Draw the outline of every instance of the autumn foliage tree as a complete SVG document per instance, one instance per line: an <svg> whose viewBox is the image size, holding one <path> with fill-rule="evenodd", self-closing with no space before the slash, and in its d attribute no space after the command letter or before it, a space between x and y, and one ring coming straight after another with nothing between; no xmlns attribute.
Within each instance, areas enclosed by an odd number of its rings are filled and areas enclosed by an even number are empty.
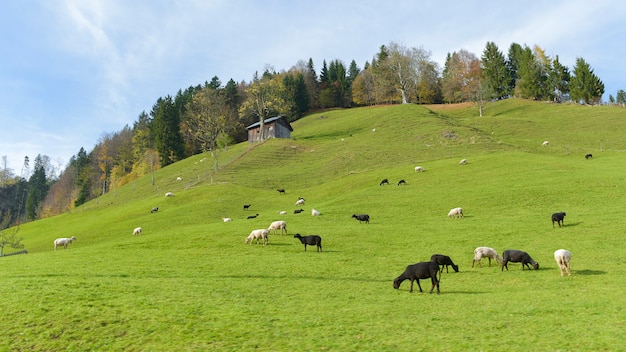
<svg viewBox="0 0 626 352"><path fill-rule="evenodd" d="M265 120L275 114L290 110L284 98L286 94L284 86L276 74L267 71L261 79L256 74L246 90L247 96L240 109L240 114L245 115L252 115L258 118L260 123L260 130L259 141L265 140Z"/></svg>
<svg viewBox="0 0 626 352"><path fill-rule="evenodd" d="M229 130L238 127L236 111L230 108L225 99L218 89L207 87L195 93L191 101L187 104L181 127L185 135L192 139L198 145L202 152L210 151L216 160L220 137L222 141L227 141L226 137Z"/></svg>

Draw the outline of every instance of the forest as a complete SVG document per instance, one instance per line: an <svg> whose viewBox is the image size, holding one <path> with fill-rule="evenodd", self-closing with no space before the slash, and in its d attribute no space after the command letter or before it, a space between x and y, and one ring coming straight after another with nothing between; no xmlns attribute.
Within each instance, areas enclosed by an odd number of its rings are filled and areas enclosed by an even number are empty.
<svg viewBox="0 0 626 352"><path fill-rule="evenodd" d="M157 169L199 153L209 152L216 156L222 148L247 140L246 126L279 115L294 121L311 112L329 109L386 104L445 104L467 102L476 104L480 113L487 102L513 97L558 103L600 104L605 86L584 58L578 58L571 69L561 64L558 55L553 58L546 56L545 49L512 43L505 54L492 42L487 43L480 57L465 50L449 53L442 68L432 60L430 53L422 48L408 47L392 42L382 46L361 69L353 59L348 66L341 60L323 61L319 74L312 59L299 61L288 70L279 70L267 65L262 73L255 72L249 82L229 80L224 84L218 76L198 85L179 90L176 94L157 98L150 110L140 112L132 126L127 125L122 130L101 136L92 150L79 149L63 170L55 170L47 155L36 155L33 164L27 156L19 175L6 167L6 157L0 171L0 230L21 223L64 213ZM626 105L626 91L620 90L609 97L609 104Z"/></svg>

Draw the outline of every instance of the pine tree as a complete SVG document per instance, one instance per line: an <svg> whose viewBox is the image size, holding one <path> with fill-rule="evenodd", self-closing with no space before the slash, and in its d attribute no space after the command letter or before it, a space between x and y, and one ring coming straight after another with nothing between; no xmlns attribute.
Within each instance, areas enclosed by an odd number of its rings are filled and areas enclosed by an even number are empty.
<svg viewBox="0 0 626 352"><path fill-rule="evenodd" d="M594 73L589 64L582 58L577 58L570 84L570 95L572 100L578 102L582 102L589 104L599 103L601 97L604 92L604 84Z"/></svg>
<svg viewBox="0 0 626 352"><path fill-rule="evenodd" d="M47 182L45 171L45 166L42 160L42 156L38 155L35 159L34 171L29 179L28 184L29 189L26 204L26 215L28 219L33 220L38 217L38 211L40 203L46 196L49 186Z"/></svg>
<svg viewBox="0 0 626 352"><path fill-rule="evenodd" d="M482 63L483 75L486 80L486 82L492 89L495 98L500 99L505 98L511 95L511 86L512 76L510 70L507 66L504 55L499 50L495 43L492 42L488 42L482 56Z"/></svg>

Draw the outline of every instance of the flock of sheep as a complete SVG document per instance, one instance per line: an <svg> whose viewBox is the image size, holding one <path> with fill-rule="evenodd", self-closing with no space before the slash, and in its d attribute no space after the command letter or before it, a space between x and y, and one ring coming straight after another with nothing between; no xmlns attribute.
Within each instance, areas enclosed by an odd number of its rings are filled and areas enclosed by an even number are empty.
<svg viewBox="0 0 626 352"><path fill-rule="evenodd" d="M459 271L458 267L449 256L438 254L433 254L430 261L408 265L403 273L393 280L393 289L398 289L403 281L410 280L410 292L413 292L413 282L416 281L420 291L423 293L419 280L430 278L432 285L430 293L436 288L439 295L440 291L440 278L444 268L448 271L448 266L452 266L455 272ZM522 264L522 271L526 266L530 271L531 265L535 270L539 270L539 265L526 251L505 249L501 258L495 249L488 247L477 247L474 251L474 255L472 263L472 269L476 262L482 268L482 258L488 258L490 267L492 259L501 264L501 271L508 268L508 262L518 262ZM275 236L279 230L281 235L287 234L287 225L285 221L279 220L271 223L267 229L255 229L246 237L244 243L249 244L261 242L264 246L268 244L268 238L271 231ZM569 277L571 273L570 261L572 256L570 250L560 249L554 252L554 257L562 277L566 271ZM315 235L301 236L298 232L293 237L298 239L304 246L306 252L307 245L316 246L317 252L322 252L322 237ZM65 249L77 238L73 236L68 238L58 238L54 240L54 251L61 245ZM551 217L553 227L556 222L559 227L563 226L563 222L566 212L553 213ZM448 213L448 217L455 218L464 218L463 209L459 207L454 207ZM355 214L351 217L361 222L369 223L370 218L368 214ZM142 227L136 227L133 231L133 236L138 236L142 234ZM299 197L294 206L304 206L305 198ZM421 166L415 166L415 172L423 172L426 170ZM320 212L313 208L311 216L319 216ZM384 178L379 185L389 185L389 180ZM174 197L173 192L167 192L164 197L169 198ZM223 217L223 222L231 222L233 218ZM458 164L467 165L467 159L462 159ZM294 214L300 214L304 209L295 209ZM285 194L285 189L281 188L276 190L281 194ZM155 207L151 209L151 213L158 212L159 208ZM256 218L259 214L249 215L247 219ZM397 185L406 185L405 180L400 180ZM252 205L244 204L243 209L248 210ZM288 213L285 211L278 211L281 216ZM546 141L542 144L546 146L550 143ZM585 157L590 158L591 154Z"/></svg>
<svg viewBox="0 0 626 352"><path fill-rule="evenodd" d="M430 292L431 294L436 287L438 293L440 293L440 278L444 267L448 270L448 266L452 266L455 271L458 272L458 266L454 264L452 260L449 256L438 254L433 254L429 262L421 262L414 264L408 265L405 270L401 275L394 279L393 284L394 289L398 289L403 281L410 280L410 286L409 291L413 292L413 282L416 281L420 291L423 293L419 280L431 278L432 286ZM526 252L519 250L506 249L503 253L502 259L494 248L487 247L477 247L474 251L474 257L472 263L472 269L476 261L481 268L481 258L488 258L490 267L492 258L501 264L501 271L508 268L508 262L518 262L522 264L522 271L525 267L530 270L532 265L535 270L539 270L539 264ZM564 271L571 277L571 269L570 265L571 257L571 251L564 249L559 249L554 252L554 257L559 267L561 276L564 276ZM551 218L553 227L556 222L560 228L563 226L563 220L566 215L565 211L552 214ZM463 209L460 207L454 207L448 213L448 217L455 218L464 218ZM423 166L415 166L415 172L425 172ZM385 178L378 185L389 185L389 180ZM463 159L458 163L461 165L467 165L467 159ZM546 141L542 144L546 147L550 143ZM588 159L593 157L589 154L585 156ZM405 184L403 179L398 184Z"/></svg>
<svg viewBox="0 0 626 352"><path fill-rule="evenodd" d="M287 235L287 223L283 220L272 221L267 229L253 229L244 242L246 244L256 242L258 245L260 240L264 246L268 244L268 236L273 230L273 235L276 235L279 230L281 235ZM304 246L304 251L306 251L308 245L316 246L317 252L322 252L322 240L320 236L316 235L301 236L298 232L293 237L298 239ZM303 206L305 202L305 198L299 197L295 204L297 206ZM321 213L317 210L313 208L311 212L311 216L319 216ZM232 218L223 217L223 222L231 222ZM304 210L302 209L296 209L293 214L299 214ZM251 205L246 203L243 207L244 210L248 210ZM276 190L281 194L285 194L285 190L281 188ZM257 214L246 217L249 219L255 218L259 215ZM281 215L286 215L287 211L277 211Z"/></svg>
<svg viewBox="0 0 626 352"><path fill-rule="evenodd" d="M429 262L421 262L414 264L408 265L405 270L401 275L394 279L393 284L394 289L398 289L403 281L410 280L410 287L409 292L413 292L413 282L416 281L420 291L423 293L419 280L430 278L432 283L430 294L436 287L438 295L440 292L440 279L444 266L448 273L448 266L452 266L456 273L459 271L458 266L454 264L449 256L438 254L434 254ZM526 252L519 250L514 250L508 249L503 252L502 259L494 248L486 247L477 247L474 251L474 257L472 263L472 268L476 262L482 268L481 259L488 258L490 267L492 258L501 264L501 271L508 268L508 262L518 262L522 264L522 271L526 267L530 270L532 266L535 270L539 270L539 264ZM570 261L572 256L570 251L565 249L559 249L554 252L554 257L559 268L562 277L566 271L569 277L571 273Z"/></svg>

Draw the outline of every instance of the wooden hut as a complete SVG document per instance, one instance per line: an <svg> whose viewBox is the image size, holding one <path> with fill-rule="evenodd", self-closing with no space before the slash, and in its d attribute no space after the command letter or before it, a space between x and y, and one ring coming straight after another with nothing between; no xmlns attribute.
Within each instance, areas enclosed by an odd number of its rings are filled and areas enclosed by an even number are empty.
<svg viewBox="0 0 626 352"><path fill-rule="evenodd" d="M290 133L294 130L284 115L270 118L264 120L264 139L273 138L290 138ZM257 123L252 124L247 127L248 133L248 141L251 143L260 141L260 122L255 122Z"/></svg>

